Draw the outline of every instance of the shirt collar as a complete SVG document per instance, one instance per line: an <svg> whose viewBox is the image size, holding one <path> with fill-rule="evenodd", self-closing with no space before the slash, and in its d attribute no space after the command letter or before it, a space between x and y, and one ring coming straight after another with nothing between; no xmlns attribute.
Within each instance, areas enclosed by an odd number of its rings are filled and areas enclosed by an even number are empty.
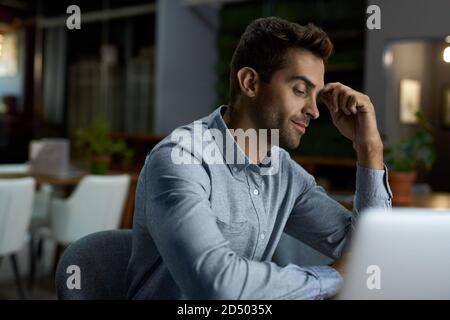
<svg viewBox="0 0 450 320"><path fill-rule="evenodd" d="M224 158L225 162L233 173L237 173L248 167L254 171L260 173L261 168L257 165L251 162L251 160L246 156L244 151L241 148L236 142L233 136L229 130L223 118L223 116L228 106L222 105L215 110L212 114L212 119L210 127L213 128L218 129L224 139L223 143L218 143L219 148ZM262 161L262 165L270 165L270 159L269 162L267 157Z"/></svg>
<svg viewBox="0 0 450 320"><path fill-rule="evenodd" d="M248 158L240 147L236 142L233 136L224 121L223 116L228 106L222 105L213 112L212 117L212 122L210 127L214 128L219 130L223 138L223 143L218 143L219 149L223 156L225 162L233 173L239 172L248 167L251 163L250 159Z"/></svg>

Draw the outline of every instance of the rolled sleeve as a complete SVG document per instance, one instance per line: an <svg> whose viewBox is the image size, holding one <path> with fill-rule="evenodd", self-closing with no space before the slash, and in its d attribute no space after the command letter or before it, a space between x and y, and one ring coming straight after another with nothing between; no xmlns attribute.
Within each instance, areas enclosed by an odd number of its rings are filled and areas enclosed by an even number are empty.
<svg viewBox="0 0 450 320"><path fill-rule="evenodd" d="M356 175L356 191L354 207L354 213L357 214L362 210L371 207L390 209L392 205L392 192L389 186L388 177L388 170L385 165L383 170L362 167L358 165Z"/></svg>
<svg viewBox="0 0 450 320"><path fill-rule="evenodd" d="M336 295L340 289L343 283L343 279L341 275L336 270L331 267L325 266L312 266L310 267L304 268L308 270L313 274L319 279L320 287L320 291L317 299L328 299Z"/></svg>
<svg viewBox="0 0 450 320"><path fill-rule="evenodd" d="M385 165L383 170L367 168L358 165L356 175L356 190L362 195L369 197L376 197L382 199L392 199L392 192L389 186L388 179L388 170Z"/></svg>

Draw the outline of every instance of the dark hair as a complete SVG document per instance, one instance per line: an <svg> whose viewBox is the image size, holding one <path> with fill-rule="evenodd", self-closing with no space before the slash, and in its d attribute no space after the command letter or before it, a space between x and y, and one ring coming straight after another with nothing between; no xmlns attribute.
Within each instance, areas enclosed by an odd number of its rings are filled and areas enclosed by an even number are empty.
<svg viewBox="0 0 450 320"><path fill-rule="evenodd" d="M333 45L328 35L320 28L311 23L304 26L276 17L258 18L250 23L241 37L239 42L233 54L230 67L230 105L232 105L237 97L240 93L240 87L237 78L237 72L244 67L251 67L258 73L262 81L269 83L273 73L283 67L284 59L287 50L291 48L303 48L322 58L325 64L333 51Z"/></svg>

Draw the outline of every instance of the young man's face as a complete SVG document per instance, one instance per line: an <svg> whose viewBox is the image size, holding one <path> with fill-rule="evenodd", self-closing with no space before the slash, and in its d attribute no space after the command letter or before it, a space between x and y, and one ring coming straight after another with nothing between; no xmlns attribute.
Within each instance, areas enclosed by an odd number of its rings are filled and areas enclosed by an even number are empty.
<svg viewBox="0 0 450 320"><path fill-rule="evenodd" d="M255 113L259 128L274 129L280 129L280 145L286 148L293 149L298 148L301 137L304 133L311 119L316 119L319 115L317 104L318 95L320 91L324 86L324 65L323 60L308 51L300 49L291 49L286 52L284 67L273 74L270 83L261 82L260 90L256 98Z"/></svg>

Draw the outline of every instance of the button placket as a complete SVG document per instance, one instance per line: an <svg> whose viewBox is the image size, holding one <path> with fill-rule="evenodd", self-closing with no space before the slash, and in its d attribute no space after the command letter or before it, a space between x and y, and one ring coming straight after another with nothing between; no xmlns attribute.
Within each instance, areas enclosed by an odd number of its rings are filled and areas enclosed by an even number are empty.
<svg viewBox="0 0 450 320"><path fill-rule="evenodd" d="M261 257L264 252L267 238L267 231L268 219L265 208L263 203L262 188L262 180L258 174L254 175L252 171L248 176L249 182L249 187L251 195L251 199L254 207L259 217L259 234L257 239L256 248L254 256L257 260Z"/></svg>
<svg viewBox="0 0 450 320"><path fill-rule="evenodd" d="M265 230L264 226L266 225L266 219L264 211L261 212L260 200L259 192L258 188L253 180L253 178L251 175L252 172L250 170L244 169L249 195L255 213L258 220L258 234L255 240L255 246L253 250L252 257L258 259L260 256L262 251L261 248L261 238L260 240L261 231ZM255 195L255 190L258 190L256 193L259 195Z"/></svg>

